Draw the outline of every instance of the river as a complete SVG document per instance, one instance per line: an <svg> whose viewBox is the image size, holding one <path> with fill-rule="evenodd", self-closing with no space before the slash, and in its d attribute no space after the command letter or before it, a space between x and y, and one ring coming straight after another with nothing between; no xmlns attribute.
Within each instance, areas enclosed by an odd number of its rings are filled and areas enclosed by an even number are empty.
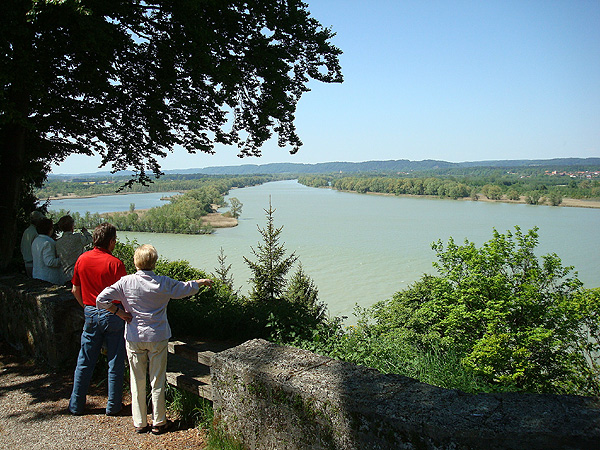
<svg viewBox="0 0 600 450"><path fill-rule="evenodd" d="M266 223L265 211L270 199L275 210L274 221L277 227L283 226L281 240L289 252L295 252L307 273L317 284L320 299L326 303L332 315L351 316L355 305L367 306L390 297L427 273L434 273L432 266L435 256L430 244L439 239L445 242L450 236L459 244L466 238L479 245L490 239L494 228L503 233L517 225L524 231L539 226L538 255L556 252L565 265L573 265L586 287L600 287L600 209L574 208L469 201L356 194L306 187L294 181L280 181L257 186L232 190L229 196L238 198L244 204L238 227L218 230L212 235L184 235L119 232L119 240L128 239L155 245L160 255L170 259L186 259L194 266L213 273L222 247L232 270L235 286L247 293L250 273L242 257L253 259L252 249L262 240L256 226L264 227ZM133 202L138 209L159 206L165 193L105 196L81 200L71 199L51 202L51 209L64 208L79 212L127 211Z"/></svg>

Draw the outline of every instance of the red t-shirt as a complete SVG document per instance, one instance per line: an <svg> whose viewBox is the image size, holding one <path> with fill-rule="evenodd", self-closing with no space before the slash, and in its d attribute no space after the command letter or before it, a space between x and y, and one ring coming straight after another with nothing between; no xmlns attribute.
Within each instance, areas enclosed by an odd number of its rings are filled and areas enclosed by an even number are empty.
<svg viewBox="0 0 600 450"><path fill-rule="evenodd" d="M81 287L81 294L84 305L96 306L96 297L104 288L111 285L127 274L123 262L110 254L107 250L97 247L92 250L85 252L80 256L76 262L72 279L72 285Z"/></svg>

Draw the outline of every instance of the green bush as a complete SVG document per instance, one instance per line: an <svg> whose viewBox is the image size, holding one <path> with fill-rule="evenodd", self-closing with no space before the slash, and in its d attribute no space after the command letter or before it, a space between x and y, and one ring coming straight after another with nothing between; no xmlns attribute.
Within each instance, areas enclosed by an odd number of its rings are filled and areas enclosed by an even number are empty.
<svg viewBox="0 0 600 450"><path fill-rule="evenodd" d="M587 318L595 308L597 315L598 301L591 300L571 267L563 267L559 257L553 253L538 259L533 252L538 242L537 227L524 234L517 226L515 233L501 234L494 230L494 237L480 248L467 241L462 246L456 245L451 238L445 247L440 241L432 246L437 253L438 262L434 264L441 276L425 276L406 291L398 293L390 301L378 304L374 309L375 328L380 335L394 337L403 342L410 342L422 350L429 351L439 348L462 355L462 363L490 383L528 391L593 394L598 391L599 385L581 348L587 348L589 355L598 350L597 343L589 342L581 330L592 327L593 322Z"/></svg>
<svg viewBox="0 0 600 450"><path fill-rule="evenodd" d="M427 351L420 348L399 336L380 334L377 329L368 323L372 318L373 309L358 310L357 314L360 319L358 325L344 328L339 318L334 318L327 322L319 325L310 340L296 340L293 345L330 357L373 368L383 373L391 373L411 377L423 382L450 389L459 389L466 392L479 392L492 390L484 378L474 373L472 369L463 365L461 361L461 356L458 352L439 348L433 345Z"/></svg>
<svg viewBox="0 0 600 450"><path fill-rule="evenodd" d="M126 242L120 242L118 241L112 254L123 262L126 268L127 273L130 274L135 273L137 270L134 263L134 253L136 248L140 245L136 240L131 241L126 239Z"/></svg>

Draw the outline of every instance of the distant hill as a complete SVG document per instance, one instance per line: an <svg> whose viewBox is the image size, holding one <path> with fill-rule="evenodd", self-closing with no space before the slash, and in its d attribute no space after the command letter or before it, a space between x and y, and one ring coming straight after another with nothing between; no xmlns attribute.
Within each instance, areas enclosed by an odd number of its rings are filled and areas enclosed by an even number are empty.
<svg viewBox="0 0 600 450"><path fill-rule="evenodd" d="M255 174L283 174L287 173L300 174L313 174L338 172L347 173L370 172L409 171L429 170L433 169L453 167L453 163L441 161L428 160L420 161L398 160L389 160L387 161L347 162L332 162L312 164L296 163L272 163L261 165L252 165L207 167L202 169L172 170L166 171L164 173L200 173L217 175L226 174L240 174L244 175Z"/></svg>
<svg viewBox="0 0 600 450"><path fill-rule="evenodd" d="M504 168L533 167L600 167L600 158L557 158L544 160L509 160L475 161L455 163L436 160L424 160L420 161L398 160L355 162L332 162L311 164L297 163L272 163L259 165L253 164L234 166L222 166L187 169L165 170L165 174L191 174L226 175L284 174L354 173L398 172L433 171L440 169L479 167ZM107 177L112 176L109 171L76 175L90 177ZM70 175L50 175L50 178L60 178L71 177L76 174ZM113 176L125 176L133 174L128 171L123 171Z"/></svg>

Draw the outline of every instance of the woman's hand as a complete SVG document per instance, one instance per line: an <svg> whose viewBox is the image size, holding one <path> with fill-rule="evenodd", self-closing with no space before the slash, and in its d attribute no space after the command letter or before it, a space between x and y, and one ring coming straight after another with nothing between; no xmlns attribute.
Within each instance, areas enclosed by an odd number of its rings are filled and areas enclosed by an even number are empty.
<svg viewBox="0 0 600 450"><path fill-rule="evenodd" d="M210 279L200 279L198 280L194 280L201 286L203 286L212 287L213 281Z"/></svg>
<svg viewBox="0 0 600 450"><path fill-rule="evenodd" d="M120 308L117 309L116 315L129 324L132 320L132 315L124 310L123 310Z"/></svg>

